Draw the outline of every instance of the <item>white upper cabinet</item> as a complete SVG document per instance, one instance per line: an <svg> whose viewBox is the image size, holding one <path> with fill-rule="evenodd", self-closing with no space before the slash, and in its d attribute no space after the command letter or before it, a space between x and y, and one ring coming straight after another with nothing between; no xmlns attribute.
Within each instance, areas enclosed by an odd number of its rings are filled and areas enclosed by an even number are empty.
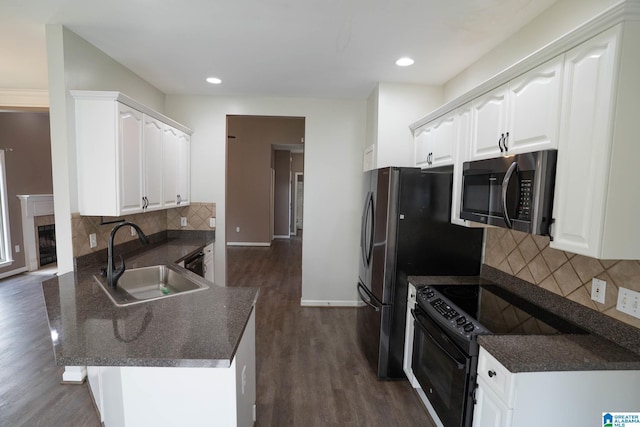
<svg viewBox="0 0 640 427"><path fill-rule="evenodd" d="M143 114L123 104L117 103L118 115L118 121L117 125L118 131L118 139L116 148L119 153L119 163L118 161L120 179L118 191L119 197L119 211L123 214L139 212L144 207L143 196L144 187L143 178L143 118ZM93 161L99 161L98 158Z"/></svg>
<svg viewBox="0 0 640 427"><path fill-rule="evenodd" d="M183 200L189 202L189 130L118 92L72 91L75 100L76 118L76 145L78 180L78 202L80 215L105 216L119 216L175 206L175 197L179 191L187 195ZM175 135L175 151L170 158L174 165L168 172L164 140L167 133ZM174 204L165 205L166 173L172 173L175 178L173 182ZM178 175L188 177L178 183Z"/></svg>
<svg viewBox="0 0 640 427"><path fill-rule="evenodd" d="M475 160L514 154L557 148L562 76L563 56L560 56L481 96L473 101L473 129L471 143L471 159Z"/></svg>
<svg viewBox="0 0 640 427"><path fill-rule="evenodd" d="M456 110L456 119L457 123L455 136L454 153L452 193L451 223L464 226L477 226L475 224L460 218L460 212L462 192L462 173L463 163L469 159L469 150L471 134L471 125L472 111L471 102Z"/></svg>
<svg viewBox="0 0 640 427"><path fill-rule="evenodd" d="M178 203L181 206L189 204L190 200L190 136L183 132L179 132L178 139L178 171L177 175Z"/></svg>
<svg viewBox="0 0 640 427"><path fill-rule="evenodd" d="M449 114L423 126L414 132L415 154L415 166L425 168L444 166L453 164L456 126L455 114Z"/></svg>
<svg viewBox="0 0 640 427"><path fill-rule="evenodd" d="M163 186L163 165L162 136L163 122L146 115L144 117L144 161L144 189L145 205L147 210L153 210L162 208Z"/></svg>
<svg viewBox="0 0 640 427"><path fill-rule="evenodd" d="M630 22L611 28L566 53L563 103L554 204L554 220L551 247L601 259L640 259L640 193L632 179L634 171L638 170L640 123L638 116L640 93L640 52L637 48L637 42L640 38L640 23Z"/></svg>
<svg viewBox="0 0 640 427"><path fill-rule="evenodd" d="M164 190L163 203L165 207L174 207L178 206L178 159L179 147L178 132L175 128L165 127L163 131L162 141L164 162Z"/></svg>

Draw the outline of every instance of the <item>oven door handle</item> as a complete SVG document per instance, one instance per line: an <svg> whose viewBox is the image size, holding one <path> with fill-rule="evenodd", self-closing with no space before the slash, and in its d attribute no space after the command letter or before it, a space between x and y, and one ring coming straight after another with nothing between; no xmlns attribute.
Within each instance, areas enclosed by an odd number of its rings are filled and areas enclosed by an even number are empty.
<svg viewBox="0 0 640 427"><path fill-rule="evenodd" d="M366 295L366 290L363 294L364 289L361 283L358 283L358 285L357 290L361 300L370 307L374 309L376 312L380 312L380 307L376 306L369 297L370 296Z"/></svg>
<svg viewBox="0 0 640 427"><path fill-rule="evenodd" d="M502 195L503 213L503 217L506 224L509 229L513 228L512 220L510 219L508 214L507 197L507 193L511 178L513 174L517 169L518 164L514 161L509 167L504 177L502 184Z"/></svg>
<svg viewBox="0 0 640 427"><path fill-rule="evenodd" d="M444 348L438 341L426 328L418 318L415 313L414 308L411 311L412 316L415 320L415 324L421 332L431 339L432 342L446 355L453 361L455 362L458 370L462 370L466 368L466 364L459 361Z"/></svg>

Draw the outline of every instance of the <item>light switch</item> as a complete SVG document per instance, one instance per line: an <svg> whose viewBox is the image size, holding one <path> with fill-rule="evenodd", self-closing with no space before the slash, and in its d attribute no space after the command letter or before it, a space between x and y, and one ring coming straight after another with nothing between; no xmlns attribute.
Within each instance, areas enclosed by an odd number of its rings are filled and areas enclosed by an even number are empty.
<svg viewBox="0 0 640 427"><path fill-rule="evenodd" d="M211 216L209 224L210 228L214 228L216 225L216 218L212 217Z"/></svg>
<svg viewBox="0 0 640 427"><path fill-rule="evenodd" d="M96 233L92 233L89 235L90 247L90 248L94 248L97 246L97 242Z"/></svg>

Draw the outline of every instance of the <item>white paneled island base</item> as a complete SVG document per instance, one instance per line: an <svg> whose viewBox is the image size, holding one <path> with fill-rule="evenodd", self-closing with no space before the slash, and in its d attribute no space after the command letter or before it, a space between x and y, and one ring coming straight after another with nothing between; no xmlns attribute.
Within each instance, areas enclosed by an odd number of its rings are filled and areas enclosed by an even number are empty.
<svg viewBox="0 0 640 427"><path fill-rule="evenodd" d="M230 367L226 368L97 366L87 368L89 385L104 427L171 426L201 426L248 427L254 425L255 417L256 385L255 354L255 309L251 315Z"/></svg>

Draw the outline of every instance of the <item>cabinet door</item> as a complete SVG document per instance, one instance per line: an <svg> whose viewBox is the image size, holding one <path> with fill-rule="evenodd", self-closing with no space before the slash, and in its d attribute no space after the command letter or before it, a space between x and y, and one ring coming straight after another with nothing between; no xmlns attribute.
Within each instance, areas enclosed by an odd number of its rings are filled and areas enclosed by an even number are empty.
<svg viewBox="0 0 640 427"><path fill-rule="evenodd" d="M163 191L164 207L169 208L177 206L178 202L178 183L177 179L178 173L178 166L179 146L178 131L170 126L164 126L162 135L164 176L164 186Z"/></svg>
<svg viewBox="0 0 640 427"><path fill-rule="evenodd" d="M431 129L429 125L425 125L416 130L414 138L415 144L415 167L428 167L429 146L430 147L429 141L430 137Z"/></svg>
<svg viewBox="0 0 640 427"><path fill-rule="evenodd" d="M120 214L134 213L142 211L143 203L142 197L143 187L142 169L143 161L142 157L143 133L143 114L123 104L118 103L118 120L119 174L120 178L119 187L119 210Z"/></svg>
<svg viewBox="0 0 640 427"><path fill-rule="evenodd" d="M512 154L557 148L560 117L560 105L563 64L564 54L534 69L509 83L509 113L508 128L509 136L507 140L508 153Z"/></svg>
<svg viewBox="0 0 640 427"><path fill-rule="evenodd" d="M502 154L499 145L499 141L503 134L507 132L506 126L507 116L508 85L504 85L480 97L473 102L472 115L473 113L473 122L471 146L471 159L480 159L500 156Z"/></svg>
<svg viewBox="0 0 640 427"><path fill-rule="evenodd" d="M188 205L190 202L190 136L184 133L180 132L178 134L178 155L177 159L178 163L177 168L177 183L178 205Z"/></svg>
<svg viewBox="0 0 640 427"><path fill-rule="evenodd" d="M456 125L454 155L453 177L452 196L451 223L459 225L467 225L466 221L460 218L460 210L462 190L462 177L463 163L468 160L469 154L469 147L471 132L471 104L467 104L456 110Z"/></svg>
<svg viewBox="0 0 640 427"><path fill-rule="evenodd" d="M613 89L615 77L618 28L614 28L601 34L566 53L563 92L562 116L558 154L553 216L555 221L551 231L553 238L551 247L593 257L599 257L601 242L610 166Z"/></svg>
<svg viewBox="0 0 640 427"><path fill-rule="evenodd" d="M444 166L453 164L453 159L454 151L456 118L455 114L450 114L437 120L433 127L433 135L431 139L431 146L430 150L431 154L430 162L430 167Z"/></svg>
<svg viewBox="0 0 640 427"><path fill-rule="evenodd" d="M473 422L473 427L510 427L513 413L484 383L482 380L478 380L475 397L476 401L474 409Z"/></svg>
<svg viewBox="0 0 640 427"><path fill-rule="evenodd" d="M146 210L162 209L163 195L163 170L162 123L152 117L145 115L144 118L144 196L146 199Z"/></svg>

